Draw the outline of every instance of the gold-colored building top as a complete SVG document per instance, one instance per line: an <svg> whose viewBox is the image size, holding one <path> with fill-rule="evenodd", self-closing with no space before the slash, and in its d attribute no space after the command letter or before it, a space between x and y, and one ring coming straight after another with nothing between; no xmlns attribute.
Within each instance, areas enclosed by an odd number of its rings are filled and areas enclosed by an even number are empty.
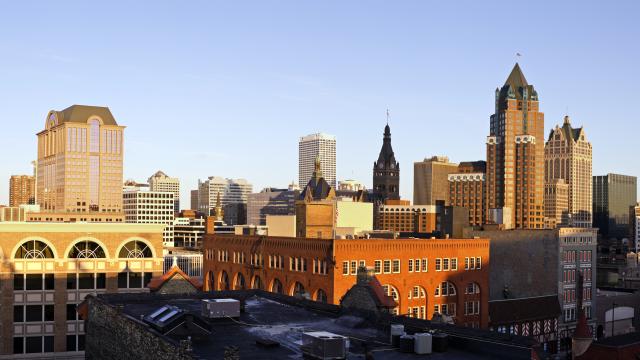
<svg viewBox="0 0 640 360"><path fill-rule="evenodd" d="M38 203L43 212L70 213L93 213L118 214L122 212L123 152L123 137L124 127L118 125L108 107L74 105L61 111L50 111L47 116L44 130L38 133L38 153L36 186Z"/></svg>

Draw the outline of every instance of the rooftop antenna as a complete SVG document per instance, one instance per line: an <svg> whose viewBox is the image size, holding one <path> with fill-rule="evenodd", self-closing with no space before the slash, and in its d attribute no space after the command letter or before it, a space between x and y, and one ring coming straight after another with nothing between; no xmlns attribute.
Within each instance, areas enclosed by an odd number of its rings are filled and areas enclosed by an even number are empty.
<svg viewBox="0 0 640 360"><path fill-rule="evenodd" d="M388 108L386 110L386 118L387 126L389 122L390 112Z"/></svg>
<svg viewBox="0 0 640 360"><path fill-rule="evenodd" d="M522 57L522 54L518 52L516 52L515 57L516 63L518 63L519 58Z"/></svg>

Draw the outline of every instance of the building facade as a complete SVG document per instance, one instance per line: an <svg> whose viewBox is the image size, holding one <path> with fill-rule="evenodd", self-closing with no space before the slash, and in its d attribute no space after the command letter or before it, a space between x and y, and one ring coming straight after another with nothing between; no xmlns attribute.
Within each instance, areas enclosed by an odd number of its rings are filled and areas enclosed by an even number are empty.
<svg viewBox="0 0 640 360"><path fill-rule="evenodd" d="M265 188L259 193L253 193L248 195L247 210L247 224L256 225L266 225L266 215L290 215L295 214L295 201L300 197L300 190L286 189Z"/></svg>
<svg viewBox="0 0 640 360"><path fill-rule="evenodd" d="M174 178L170 177L163 172L162 171L158 171L148 179L149 189L156 192L170 192L174 194L174 212L180 212L180 181L178 178Z"/></svg>
<svg viewBox="0 0 640 360"><path fill-rule="evenodd" d="M640 203L638 203L633 209L632 215L632 219L631 220L634 225L633 229L634 243L635 253L638 254L640 253Z"/></svg>
<svg viewBox="0 0 640 360"><path fill-rule="evenodd" d="M47 116L44 130L38 133L38 154L36 178L37 200L43 212L60 213L100 213L103 217L109 215L120 215L122 211L123 155L124 151L123 142L124 126L119 126L107 107L74 105L61 111L50 111Z"/></svg>
<svg viewBox="0 0 640 360"><path fill-rule="evenodd" d="M631 226L629 214L630 209L636 205L637 199L637 178L634 176L615 174L610 174L599 176L593 176L593 227L599 229L601 235L605 238L615 238L619 240L631 237Z"/></svg>
<svg viewBox="0 0 640 360"><path fill-rule="evenodd" d="M419 239L375 239L345 240L297 238L214 236L206 235L204 246L205 290L244 289L256 288L288 295L302 295L318 301L336 304L356 282L357 268L363 266L372 268L376 277L383 286L384 291L396 301L399 306L393 312L429 320L437 313L451 318L455 324L472 327L488 327L488 297L489 241L482 239L452 240Z"/></svg>
<svg viewBox="0 0 640 360"><path fill-rule="evenodd" d="M545 218L547 222L546 228L554 228L560 226L568 226L570 223L571 216L569 208L569 195L570 191L569 184L563 179L554 179L545 182L545 190L544 194L545 208Z"/></svg>
<svg viewBox="0 0 640 360"><path fill-rule="evenodd" d="M458 171L458 164L449 162L448 157L442 156L434 156L428 159L426 157L423 162L414 162L414 196L413 201L414 205L437 205L441 202L448 206L449 196L449 186L448 175Z"/></svg>
<svg viewBox="0 0 640 360"><path fill-rule="evenodd" d="M562 127L557 126L551 131L545 146L545 182L550 184L559 179L564 181L568 186L568 205L567 209L569 224L564 221L555 220L558 223L578 227L583 227L587 228L592 226L592 148L591 143L587 141L585 132L583 128L572 128L569 116L565 116ZM564 211L556 207L556 214ZM546 197L544 206L547 206Z"/></svg>
<svg viewBox="0 0 640 360"><path fill-rule="evenodd" d="M35 204L35 196L36 192L35 185L35 177L27 175L13 175L10 179L10 183L9 206L13 207L17 207L21 205L28 204Z"/></svg>
<svg viewBox="0 0 640 360"><path fill-rule="evenodd" d="M485 207L485 196L486 162L482 161L476 161L474 162L462 162L458 167L458 171L448 175L449 191L448 203L452 206L461 207L466 207L469 211L469 225L474 226L479 226L484 224L485 217L484 213Z"/></svg>
<svg viewBox="0 0 640 360"><path fill-rule="evenodd" d="M69 359L84 359L84 322L78 318L76 307L87 295L97 293L149 292L145 287L151 277L162 275L162 227L158 225L118 224L89 224L77 223L69 224L47 223L0 223L0 282L1 296L0 359L14 359L54 357Z"/></svg>
<svg viewBox="0 0 640 360"><path fill-rule="evenodd" d="M319 156L326 181L335 189L336 185L336 136L321 133L308 135L300 138L299 143L299 185L307 184L313 175L315 160Z"/></svg>
<svg viewBox="0 0 640 360"><path fill-rule="evenodd" d="M179 248L201 248L202 244L202 240L206 229L204 218L175 217L173 225L173 233L174 237L173 246Z"/></svg>
<svg viewBox="0 0 640 360"><path fill-rule="evenodd" d="M209 215L211 210L216 208L216 201L219 196L223 207L229 204L247 204L249 194L253 193L253 185L244 179L226 179L221 177L213 176L204 181L199 180L198 193L198 209L193 209Z"/></svg>
<svg viewBox="0 0 640 360"><path fill-rule="evenodd" d="M509 208L502 213L510 215L509 221L515 228L528 229L542 229L544 225L544 114L540 112L538 95L533 86L528 84L518 64L516 64L502 88L495 90L495 112L490 119L490 133L487 139L487 170L486 185L487 209L484 214L489 214L490 209Z"/></svg>
<svg viewBox="0 0 640 360"><path fill-rule="evenodd" d="M356 180L350 179L346 179L348 180L339 181L337 190L340 191L348 191L352 192L365 191L367 190L365 185L362 183Z"/></svg>
<svg viewBox="0 0 640 360"><path fill-rule="evenodd" d="M440 230L439 224L441 214L437 211L437 207L433 205L409 205L407 200L407 204L403 205L385 204L380 206L377 213L378 218L379 230L384 230L398 232L405 232L428 233Z"/></svg>
<svg viewBox="0 0 640 360"><path fill-rule="evenodd" d="M173 193L142 190L126 190L123 195L123 205L125 216L125 222L129 223L146 224L160 224L164 225L163 239L164 237L163 245L166 247L174 247L174 202Z"/></svg>

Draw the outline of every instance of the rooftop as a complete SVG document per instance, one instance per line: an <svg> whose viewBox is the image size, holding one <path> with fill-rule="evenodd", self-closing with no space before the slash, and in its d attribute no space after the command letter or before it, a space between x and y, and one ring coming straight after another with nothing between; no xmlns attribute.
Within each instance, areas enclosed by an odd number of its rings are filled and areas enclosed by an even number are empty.
<svg viewBox="0 0 640 360"><path fill-rule="evenodd" d="M209 320L211 334L191 336L192 354L194 358L217 358L230 346L238 347L241 359L302 359L301 343L303 332L324 331L347 337L349 341L347 359L363 359L365 345L374 355L374 359L416 359L421 357L415 354L401 353L389 344L388 327L390 323L404 323L407 333L423 332L429 329L437 329L449 335L449 346L447 352L431 354L430 359L489 359L504 357L529 359L536 344L532 339L475 329L432 323L428 321L401 317L389 317L388 322L374 321L351 312L341 311L340 307L256 290L202 293L195 295L118 294L101 295L89 298L89 309L102 304L119 309L125 318L177 347L186 337L185 331L178 331L173 335L164 335L154 329L153 325L146 323L142 318L150 315L167 305L175 307L195 316L200 316L202 299L233 297L241 300L244 309L238 319L228 318ZM257 343L265 341L277 346L261 346ZM87 336L87 342L92 343L91 330ZM91 316L88 327L92 329Z"/></svg>

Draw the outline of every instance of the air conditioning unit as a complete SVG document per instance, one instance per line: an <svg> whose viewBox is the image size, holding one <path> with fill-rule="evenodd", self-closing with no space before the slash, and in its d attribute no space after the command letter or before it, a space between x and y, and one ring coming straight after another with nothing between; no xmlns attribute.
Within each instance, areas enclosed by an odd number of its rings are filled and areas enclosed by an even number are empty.
<svg viewBox="0 0 640 360"><path fill-rule="evenodd" d="M202 302L202 316L209 319L216 319L229 317L234 318L240 318L240 301L233 299L203 299Z"/></svg>
<svg viewBox="0 0 640 360"><path fill-rule="evenodd" d="M323 331L319 331L317 332L311 332L303 333L302 338L302 351L305 356L315 359L328 360L346 359L347 351L347 338L343 336Z"/></svg>

